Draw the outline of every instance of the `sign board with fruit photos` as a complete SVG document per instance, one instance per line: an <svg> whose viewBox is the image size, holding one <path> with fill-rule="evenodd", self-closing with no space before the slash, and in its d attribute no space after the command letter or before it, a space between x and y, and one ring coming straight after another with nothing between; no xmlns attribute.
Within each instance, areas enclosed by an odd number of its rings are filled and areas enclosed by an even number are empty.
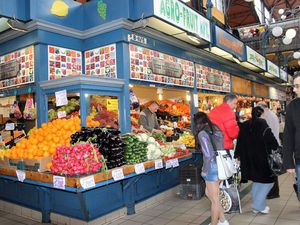
<svg viewBox="0 0 300 225"><path fill-rule="evenodd" d="M48 48L48 72L49 78L47 79L51 80L69 76L80 75L82 74L82 55L80 51L54 46L49 45Z"/></svg>
<svg viewBox="0 0 300 225"><path fill-rule="evenodd" d="M34 46L29 46L29 47L21 49L17 51L12 52L2 56L0 56L0 74L2 74L0 78L0 90L11 87L17 86L34 82Z"/></svg>
<svg viewBox="0 0 300 225"><path fill-rule="evenodd" d="M148 81L173 85L179 86L194 87L194 63L186 60L182 59L153 50L141 47L136 45L130 44L130 77L131 79Z"/></svg>
<svg viewBox="0 0 300 225"><path fill-rule="evenodd" d="M230 74L225 72L208 67L202 65L196 64L196 70L197 88L208 90L224 92L230 92L231 81L230 78Z"/></svg>
<svg viewBox="0 0 300 225"><path fill-rule="evenodd" d="M117 74L116 55L116 45L114 44L110 44L112 45L109 45L90 50L86 51L85 52L85 70L86 75L99 76L97 77L106 78L117 78Z"/></svg>

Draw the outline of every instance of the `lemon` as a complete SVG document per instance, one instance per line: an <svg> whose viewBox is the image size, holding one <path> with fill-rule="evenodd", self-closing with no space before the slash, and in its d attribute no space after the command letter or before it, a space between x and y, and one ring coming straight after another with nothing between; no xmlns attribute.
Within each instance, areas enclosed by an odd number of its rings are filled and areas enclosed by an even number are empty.
<svg viewBox="0 0 300 225"><path fill-rule="evenodd" d="M51 13L57 16L63 17L68 15L69 6L64 2L61 0L55 0L53 4L52 5L51 9Z"/></svg>

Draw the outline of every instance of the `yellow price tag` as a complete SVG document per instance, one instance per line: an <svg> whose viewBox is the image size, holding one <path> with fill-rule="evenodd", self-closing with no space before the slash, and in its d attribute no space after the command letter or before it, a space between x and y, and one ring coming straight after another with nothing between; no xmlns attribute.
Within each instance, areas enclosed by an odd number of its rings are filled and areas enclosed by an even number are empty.
<svg viewBox="0 0 300 225"><path fill-rule="evenodd" d="M118 111L118 99L107 99L107 110L110 111Z"/></svg>

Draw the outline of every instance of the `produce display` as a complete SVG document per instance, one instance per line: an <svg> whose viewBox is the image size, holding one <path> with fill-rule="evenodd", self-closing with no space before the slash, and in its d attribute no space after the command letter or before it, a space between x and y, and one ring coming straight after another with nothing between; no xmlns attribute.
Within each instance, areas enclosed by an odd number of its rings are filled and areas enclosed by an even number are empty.
<svg viewBox="0 0 300 225"><path fill-rule="evenodd" d="M68 120L66 119L57 119L51 122L43 124L41 128L33 130L28 138L24 138L13 147L7 151L6 156L9 158L15 158L34 159L36 158L53 156L55 154L57 146L70 146L70 140L71 135L80 129L80 120L78 117L74 117Z"/></svg>
<svg viewBox="0 0 300 225"><path fill-rule="evenodd" d="M8 150L8 148L4 146L0 146L0 160L3 160L7 150Z"/></svg>
<svg viewBox="0 0 300 225"><path fill-rule="evenodd" d="M156 159L161 158L162 154L161 147L160 143L156 141L154 137L150 137L146 134L144 133L141 133L136 135L139 141L147 143L147 158L148 160L152 160Z"/></svg>
<svg viewBox="0 0 300 225"><path fill-rule="evenodd" d="M66 115L68 115L73 112L75 111L79 111L80 104L79 100L73 98L69 100L67 105L60 107L57 109L50 109L48 112L48 117L49 121L51 121L58 118L57 113L60 111L65 111L66 113Z"/></svg>
<svg viewBox="0 0 300 225"><path fill-rule="evenodd" d="M185 116L189 118L190 116L190 106L186 104L182 103L178 103L173 101L167 100L161 100L160 102L159 100L160 108L159 106L159 111L167 112L168 113L173 116Z"/></svg>
<svg viewBox="0 0 300 225"><path fill-rule="evenodd" d="M139 163L146 161L147 161L147 148L148 144L145 142L140 140L137 136L130 134L126 134L122 136L122 137L125 148L124 149L124 158L126 162L126 164L130 164L128 165Z"/></svg>
<svg viewBox="0 0 300 225"><path fill-rule="evenodd" d="M116 129L112 128L105 128L95 127L93 128L82 128L81 131L77 132L71 136L71 144L75 144L79 142L86 142L88 141L94 144L96 148L98 148L101 154L102 154L106 161L107 168L109 169L117 167L124 165L124 150L122 140L120 136L120 131Z"/></svg>
<svg viewBox="0 0 300 225"><path fill-rule="evenodd" d="M176 149L171 145L166 145L166 146L162 148L163 157L164 156L170 158L174 156L176 153Z"/></svg>
<svg viewBox="0 0 300 225"><path fill-rule="evenodd" d="M184 144L188 147L195 147L195 141L194 136L193 134L188 132L184 132L180 137L178 141L182 142Z"/></svg>
<svg viewBox="0 0 300 225"><path fill-rule="evenodd" d="M93 144L85 143L81 143L71 146L65 146L57 147L56 153L53 157L52 164L50 168L51 173L55 174L64 175L80 175L90 173L98 172L102 166L100 153L98 149L93 146Z"/></svg>

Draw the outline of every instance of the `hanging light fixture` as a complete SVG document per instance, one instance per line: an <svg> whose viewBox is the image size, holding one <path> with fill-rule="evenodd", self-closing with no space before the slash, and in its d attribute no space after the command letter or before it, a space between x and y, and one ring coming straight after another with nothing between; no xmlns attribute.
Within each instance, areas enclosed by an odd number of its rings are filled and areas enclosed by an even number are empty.
<svg viewBox="0 0 300 225"><path fill-rule="evenodd" d="M285 10L286 9L279 9L278 12L280 15L284 14Z"/></svg>
<svg viewBox="0 0 300 225"><path fill-rule="evenodd" d="M282 27L278 26L276 28L275 26L272 30L272 32L273 36L278 37L282 35L283 31Z"/></svg>
<svg viewBox="0 0 300 225"><path fill-rule="evenodd" d="M292 43L292 39L288 38L289 37L284 37L283 40L282 40L285 45L288 45Z"/></svg>
<svg viewBox="0 0 300 225"><path fill-rule="evenodd" d="M283 20L285 20L286 19L286 15L282 15L281 18Z"/></svg>
<svg viewBox="0 0 300 225"><path fill-rule="evenodd" d="M296 51L298 52L294 52L293 55L294 60L295 59L299 59L300 57L300 52Z"/></svg>
<svg viewBox="0 0 300 225"><path fill-rule="evenodd" d="M285 36L290 39L293 39L296 35L296 30L292 28L291 28L287 30Z"/></svg>

